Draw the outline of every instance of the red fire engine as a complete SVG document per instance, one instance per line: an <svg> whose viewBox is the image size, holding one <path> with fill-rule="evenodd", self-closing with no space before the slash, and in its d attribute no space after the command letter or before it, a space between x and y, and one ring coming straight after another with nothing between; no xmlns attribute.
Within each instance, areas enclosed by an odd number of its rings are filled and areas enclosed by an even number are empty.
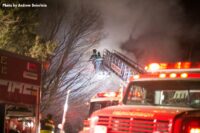
<svg viewBox="0 0 200 133"><path fill-rule="evenodd" d="M175 63L153 63L146 67L147 72L143 74L139 75L135 75L131 77L124 97L121 105L115 106L107 107L103 109L95 111L91 116L90 125L90 133L200 133L200 63L182 62Z"/></svg>
<svg viewBox="0 0 200 133"><path fill-rule="evenodd" d="M84 120L84 125L83 130L78 133L84 133L89 131L89 127L90 119L89 117L93 112L97 110L102 109L109 106L118 105L119 103L122 99L122 94L121 92L122 90L115 92L112 91L108 92L102 92L98 93L93 97L91 99L89 105L89 110L88 115L86 120Z"/></svg>
<svg viewBox="0 0 200 133"><path fill-rule="evenodd" d="M39 104L40 98L41 70L41 65L42 64L31 58L20 56L16 54L0 50L0 133L8 133L14 130L19 132L28 133L37 133L38 128L39 124Z"/></svg>
<svg viewBox="0 0 200 133"><path fill-rule="evenodd" d="M88 116L90 116L94 111L113 105L118 105L120 101L121 101L125 91L125 89L123 89L127 84L127 79L133 74L143 73L144 71L144 69L136 63L124 55L117 51L110 51L106 49L105 48L103 55L103 61L102 66L103 64L104 71L110 72L116 74L117 77L121 79L121 85L120 90L116 90L114 91L97 93L90 101L89 106L89 111ZM92 119L88 118L87 120L84 120L84 126L82 131L79 132L81 133L90 132L88 131L90 120Z"/></svg>
<svg viewBox="0 0 200 133"><path fill-rule="evenodd" d="M114 105L118 105L118 104L121 99L121 93L119 92L100 92L102 93L97 93L90 101L89 116L95 111L103 108L109 106Z"/></svg>

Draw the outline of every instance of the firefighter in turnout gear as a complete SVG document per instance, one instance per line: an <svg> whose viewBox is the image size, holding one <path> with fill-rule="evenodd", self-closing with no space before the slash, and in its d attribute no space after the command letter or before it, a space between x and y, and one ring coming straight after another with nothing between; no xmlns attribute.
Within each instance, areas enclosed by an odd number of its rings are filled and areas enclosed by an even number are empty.
<svg viewBox="0 0 200 133"><path fill-rule="evenodd" d="M97 54L97 50L95 49L93 49L93 53L90 58L89 61L92 61L92 63L94 67L95 71L96 69L96 64Z"/></svg>
<svg viewBox="0 0 200 133"><path fill-rule="evenodd" d="M48 114L46 119L42 120L41 121L41 126L40 133L54 133L55 131L55 127L54 122L52 118L53 116L50 114Z"/></svg>

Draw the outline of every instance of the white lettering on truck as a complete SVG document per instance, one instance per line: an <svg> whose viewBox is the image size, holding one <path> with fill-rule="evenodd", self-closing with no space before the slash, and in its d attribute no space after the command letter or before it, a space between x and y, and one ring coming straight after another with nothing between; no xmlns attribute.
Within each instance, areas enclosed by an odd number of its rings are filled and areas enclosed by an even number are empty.
<svg viewBox="0 0 200 133"><path fill-rule="evenodd" d="M3 86L7 87L7 91L10 93L14 93L17 92L21 94L32 95L36 96L37 94L37 90L39 90L39 86L37 86L29 84L22 83L10 81L4 80L0 80L0 85Z"/></svg>

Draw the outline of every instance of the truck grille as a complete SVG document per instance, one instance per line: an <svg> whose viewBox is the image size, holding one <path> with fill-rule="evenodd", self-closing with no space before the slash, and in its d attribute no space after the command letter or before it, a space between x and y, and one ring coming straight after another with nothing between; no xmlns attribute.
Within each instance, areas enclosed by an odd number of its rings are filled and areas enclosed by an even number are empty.
<svg viewBox="0 0 200 133"><path fill-rule="evenodd" d="M115 117L103 116L99 116L99 120L97 124L99 125L103 125L107 127L108 127L108 133L127 133L125 132L134 133L152 133L156 131L160 133L169 133L170 128L169 123L169 121L165 121L152 119L145 119L131 118Z"/></svg>

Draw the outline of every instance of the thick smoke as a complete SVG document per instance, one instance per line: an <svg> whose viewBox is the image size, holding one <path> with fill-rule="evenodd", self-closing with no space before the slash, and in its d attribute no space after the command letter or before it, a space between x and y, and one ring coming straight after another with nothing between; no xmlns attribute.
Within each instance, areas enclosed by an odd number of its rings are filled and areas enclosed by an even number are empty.
<svg viewBox="0 0 200 133"><path fill-rule="evenodd" d="M116 0L102 0L97 2L96 3L101 11L104 21L104 33L106 37L100 44L99 49L105 48L118 50L130 57L130 52L136 56L134 58L132 54L131 57L137 60L141 63L156 61L172 61L176 59L180 58L181 53L179 52L180 48L178 43L178 39L182 36L183 21L182 19L183 15L181 6L179 5L179 1L175 0L122 0L124 1Z"/></svg>
<svg viewBox="0 0 200 133"><path fill-rule="evenodd" d="M188 54L192 52L187 49L193 50L193 56L194 55L199 52L194 51L195 47L187 44L198 38L200 34L200 29L198 21L192 23L193 19L188 19L188 16L191 16L196 19L198 14L198 3L197 6L193 12L186 13L185 10L188 7L189 0L84 0L84 2L77 0L58 0L60 4L58 8L60 9L65 8L69 8L70 10L71 5L83 3L89 7L93 7L98 10L102 13L103 23L104 25L103 30L105 38L102 40L98 46L98 50L102 50L106 48L111 50L114 49L119 51L133 59L137 60L140 63L144 63L158 61L174 61L183 59L183 56L188 58ZM62 10L59 12L55 12L55 10L51 10L51 16L61 14ZM52 5L56 6L55 1L52 0L48 1L48 6L51 7ZM184 46L181 44L184 40ZM183 6L184 2L187 7ZM46 16L41 18L45 18L46 23ZM42 26L46 28L46 25ZM200 43L198 41L194 43ZM189 47L187 48L183 48L184 47Z"/></svg>

